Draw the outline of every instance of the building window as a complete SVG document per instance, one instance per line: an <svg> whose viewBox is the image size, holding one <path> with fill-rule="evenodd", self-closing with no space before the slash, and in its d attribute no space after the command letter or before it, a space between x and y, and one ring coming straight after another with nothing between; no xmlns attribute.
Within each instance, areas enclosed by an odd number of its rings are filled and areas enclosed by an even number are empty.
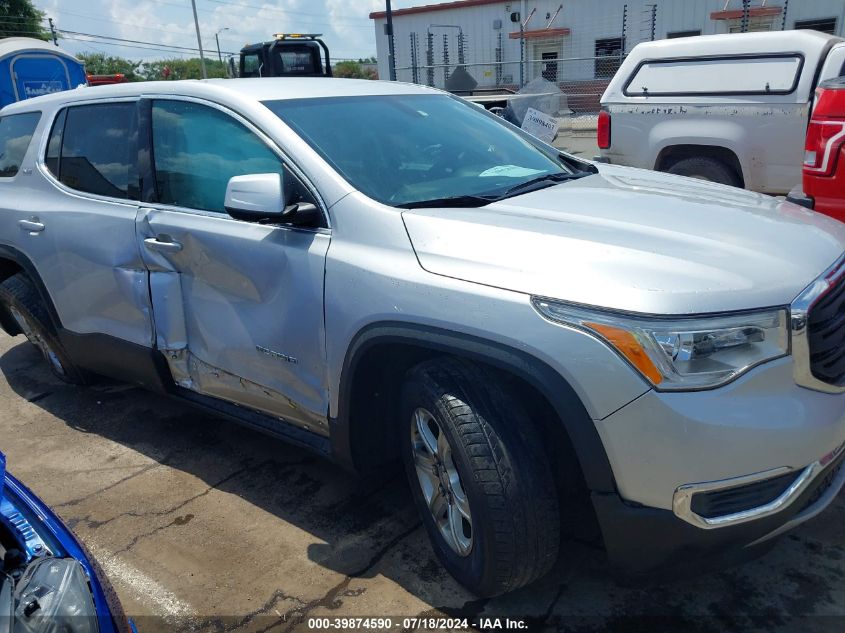
<svg viewBox="0 0 845 633"><path fill-rule="evenodd" d="M775 16L749 16L747 26L747 32L765 32L773 30L775 23ZM729 33L742 33L742 18L737 18L729 20ZM778 22L778 30L780 23Z"/></svg>
<svg viewBox="0 0 845 633"><path fill-rule="evenodd" d="M595 43L595 62L594 70L596 78L612 78L620 66L624 52L623 37L611 38L597 39Z"/></svg>
<svg viewBox="0 0 845 633"><path fill-rule="evenodd" d="M558 78L558 52L544 52L541 54L542 64L542 69L541 74L544 79L557 84Z"/></svg>
<svg viewBox="0 0 845 633"><path fill-rule="evenodd" d="M701 30L686 30L684 31L669 32L667 35L668 39L682 38L686 37L701 36Z"/></svg>
<svg viewBox="0 0 845 633"><path fill-rule="evenodd" d="M837 21L835 17L830 18L825 18L796 21L794 27L796 29L810 29L834 35L836 34L836 29Z"/></svg>

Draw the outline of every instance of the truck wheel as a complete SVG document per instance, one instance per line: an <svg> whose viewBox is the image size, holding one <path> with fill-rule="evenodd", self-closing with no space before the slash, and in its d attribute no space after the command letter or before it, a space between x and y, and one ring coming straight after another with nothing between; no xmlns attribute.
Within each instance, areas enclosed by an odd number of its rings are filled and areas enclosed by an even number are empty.
<svg viewBox="0 0 845 633"><path fill-rule="evenodd" d="M666 171L669 173L737 187L741 186L740 180L732 168L717 159L706 157L693 157L680 160L669 167Z"/></svg>
<svg viewBox="0 0 845 633"><path fill-rule="evenodd" d="M8 278L0 284L0 302L28 340L41 351L48 363L53 374L63 381L74 384L86 384L87 374L72 363L57 337L46 310L32 282L21 272Z"/></svg>
<svg viewBox="0 0 845 633"><path fill-rule="evenodd" d="M559 547L559 510L552 474L539 434L532 431L532 422L516 396L489 370L456 359L437 359L419 364L408 373L401 395L401 452L414 499L439 560L458 582L477 595L488 598L519 588L543 576L556 561Z"/></svg>

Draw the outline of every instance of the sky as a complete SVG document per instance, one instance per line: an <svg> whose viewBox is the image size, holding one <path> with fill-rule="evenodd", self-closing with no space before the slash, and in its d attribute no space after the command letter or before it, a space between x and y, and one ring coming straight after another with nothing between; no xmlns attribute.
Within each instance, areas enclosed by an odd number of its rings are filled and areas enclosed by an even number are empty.
<svg viewBox="0 0 845 633"><path fill-rule="evenodd" d="M376 53L373 21L367 17L371 11L384 9L384 0L196 0L203 46L210 57L217 57L215 33L226 28L218 35L222 51L238 52L244 44L268 40L276 32L322 33L334 59L369 57ZM197 42L190 0L34 0L34 5L52 19L58 29L123 39L196 48ZM86 52L101 52L137 60L198 56L196 52L161 51L147 45L100 41L83 41L85 36L67 34L59 45L75 54ZM435 2L439 0L392 0L393 9Z"/></svg>

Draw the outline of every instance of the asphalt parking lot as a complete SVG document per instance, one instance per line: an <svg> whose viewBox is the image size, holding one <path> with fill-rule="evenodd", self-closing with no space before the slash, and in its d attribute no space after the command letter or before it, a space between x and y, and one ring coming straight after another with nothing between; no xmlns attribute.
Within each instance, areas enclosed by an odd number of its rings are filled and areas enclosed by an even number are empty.
<svg viewBox="0 0 845 633"><path fill-rule="evenodd" d="M112 382L84 388L65 385L52 377L38 353L21 337L0 336L0 427L9 469L58 512L100 561L127 608L143 631L275 631L308 630L308 617L445 615L479 622L481 617L519 618L532 630L611 631L842 631L845 627L845 501L842 495L825 515L783 539L764 559L716 575L665 585L620 585L610 577L600 549L575 544L551 574L536 585L495 600L479 600L463 591L443 572L433 556L400 477L356 479L337 468L281 442L206 415L168 399Z"/></svg>

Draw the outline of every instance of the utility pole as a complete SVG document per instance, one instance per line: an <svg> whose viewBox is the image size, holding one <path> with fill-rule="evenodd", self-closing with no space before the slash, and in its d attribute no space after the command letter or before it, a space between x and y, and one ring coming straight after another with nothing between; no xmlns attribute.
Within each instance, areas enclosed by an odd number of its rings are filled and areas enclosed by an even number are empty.
<svg viewBox="0 0 845 633"><path fill-rule="evenodd" d="M191 0L198 44L201 62L202 79L207 79L207 73L202 45L202 43L195 0Z"/></svg>
<svg viewBox="0 0 845 633"><path fill-rule="evenodd" d="M393 18L391 0L386 0L386 25L388 40L388 51L389 79L392 81L396 81L395 53L394 47L393 26Z"/></svg>
<svg viewBox="0 0 845 633"><path fill-rule="evenodd" d="M222 63L222 58L219 41L219 34L224 31L229 30L228 26L218 30L215 34L215 37L217 48L219 62Z"/></svg>
<svg viewBox="0 0 845 633"><path fill-rule="evenodd" d="M54 25L53 20L52 18L48 18L49 25L54 45L58 46L56 29L55 29Z"/></svg>

